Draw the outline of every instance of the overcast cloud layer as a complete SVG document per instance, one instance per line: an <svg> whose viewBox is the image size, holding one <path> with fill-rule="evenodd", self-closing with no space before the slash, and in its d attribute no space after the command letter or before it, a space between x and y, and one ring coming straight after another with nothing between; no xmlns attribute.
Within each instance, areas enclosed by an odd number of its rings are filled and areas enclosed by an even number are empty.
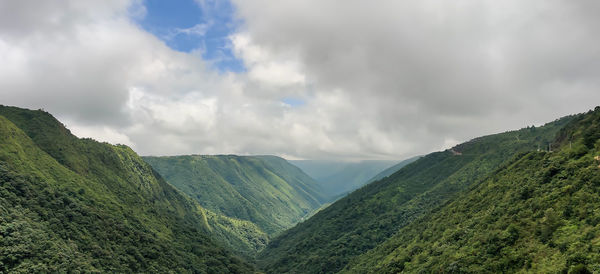
<svg viewBox="0 0 600 274"><path fill-rule="evenodd" d="M201 52L184 53L176 52L135 24L132 18L144 16L143 2L120 0L77 1L22 1L0 0L0 103L32 108L43 108L60 118L75 134L111 142L129 144L142 155L205 154L274 154L292 158L325 159L400 159L441 149L477 136L546 122L565 115L585 111L600 103L600 5L598 1L347 1L300 0L296 1L234 0L238 17L245 23L230 37L232 49L248 70L241 73L219 73L201 58ZM291 98L299 104L286 104Z"/></svg>

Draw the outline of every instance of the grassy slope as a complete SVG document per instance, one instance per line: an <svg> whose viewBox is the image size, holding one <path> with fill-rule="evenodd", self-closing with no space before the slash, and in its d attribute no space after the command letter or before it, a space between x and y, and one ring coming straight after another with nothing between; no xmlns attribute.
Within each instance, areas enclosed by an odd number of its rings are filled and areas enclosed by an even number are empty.
<svg viewBox="0 0 600 274"><path fill-rule="evenodd" d="M352 193L316 214L308 220L287 231L271 241L267 248L259 254L259 265L269 272L300 272L311 273L334 272L341 270L352 258L368 251L387 239L400 228L412 222L438 206L443 204L460 192L466 189L479 179L488 175L505 161L509 159L519 152L535 150L539 143L543 147L570 118L565 118L538 128L530 128L478 138L455 147L455 151L462 152L462 155L455 155L452 151L436 152L423 157L383 180L368 185Z"/></svg>
<svg viewBox="0 0 600 274"><path fill-rule="evenodd" d="M229 216L253 222L266 232L272 234L288 228L299 221L305 215L318 208L324 200L320 195L316 183L299 169L291 165L282 158L271 156L240 156L230 155L208 156L193 155L189 156L155 157L144 157L144 160L154 167L164 178L179 189L197 200L202 206L219 213Z"/></svg>
<svg viewBox="0 0 600 274"><path fill-rule="evenodd" d="M180 193L162 179L128 147L111 145L75 137L48 113L1 106L0 111L0 148L0 212L0 239L2 248L0 252L0 269L20 272L65 270L129 272L133 271L220 272L248 272L253 268L229 253L212 239L211 231L219 230L216 223L209 223L206 213L194 202Z"/></svg>
<svg viewBox="0 0 600 274"><path fill-rule="evenodd" d="M594 157L600 155L600 107L593 112L578 117L559 133L552 153L532 152L521 154L453 201L430 215L399 230L397 234L378 247L354 260L345 270L357 273L376 272L389 273L403 271L412 273L421 272L461 272L482 273L486 272L581 273L599 272L600 267L600 167Z"/></svg>

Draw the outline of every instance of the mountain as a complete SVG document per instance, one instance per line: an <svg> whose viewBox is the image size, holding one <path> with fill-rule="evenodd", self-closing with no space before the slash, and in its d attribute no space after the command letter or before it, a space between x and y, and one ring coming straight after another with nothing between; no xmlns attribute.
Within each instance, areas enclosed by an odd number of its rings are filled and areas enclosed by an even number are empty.
<svg viewBox="0 0 600 274"><path fill-rule="evenodd" d="M429 154L349 194L294 227L275 236L257 256L257 264L268 273L381 273L474 272L593 273L600 268L600 111L600 107L585 114L566 117L539 127L532 127L477 138L444 151ZM213 210L201 206L198 200L207 200L200 188L204 188L216 197L270 199L272 207L289 206L284 212L305 213L297 197L315 209L327 199L319 195L318 185L305 174L281 158L270 156L187 156L165 157L175 178L203 174L197 182L207 185L184 184L195 193L193 198L168 183L148 164L127 146L113 145L75 137L58 121L47 112L0 106L0 272L161 272L194 273L251 273L257 271L246 260L266 245L268 237L260 227L249 221L224 215L224 207ZM262 216L283 218L277 209L258 207Z"/></svg>
<svg viewBox="0 0 600 274"><path fill-rule="evenodd" d="M518 154L487 177L477 182L466 192L429 215L401 229L391 238L373 250L356 258L346 267L345 272L358 273L372 272L395 273L402 271L410 273L450 272L463 273L596 273L600 267L600 123L600 106L593 111L577 117L559 132L552 146L552 152L542 151L531 151Z"/></svg>
<svg viewBox="0 0 600 274"><path fill-rule="evenodd" d="M367 184L370 183L383 179L391 175L399 170L405 166L417 160L423 156L416 156L402 161L384 170L373 177L367 181Z"/></svg>
<svg viewBox="0 0 600 274"><path fill-rule="evenodd" d="M539 147L546 147L560 129L574 117L566 117L540 127L534 127L476 138L445 151L432 153L417 160L382 180L366 185L322 210L309 219L286 231L271 241L267 247L258 255L258 264L269 273L301 272L306 273L328 273L340 271L354 258L374 248L389 238L401 228L412 223L471 187L480 180L490 175L506 161L520 153L534 151Z"/></svg>
<svg viewBox="0 0 600 274"><path fill-rule="evenodd" d="M353 162L337 161L315 160L290 160L291 163L301 169L320 184L324 194L330 201L338 198L366 184L368 180L382 171L398 163L397 161L368 160Z"/></svg>
<svg viewBox="0 0 600 274"><path fill-rule="evenodd" d="M227 244L243 246L245 241L266 239L253 224L210 213L167 183L131 149L122 145L113 145L75 137L60 122L44 111L34 111L0 105L0 247L0 272L112 272L245 273L253 271L253 267L222 246ZM236 225L223 228L226 222L232 222Z"/></svg>
<svg viewBox="0 0 600 274"><path fill-rule="evenodd" d="M209 156L197 155L187 156L153 157L142 157L169 182L186 194L195 199L204 207L210 210L232 217L253 222L264 231L269 234L274 234L292 226L314 210L318 209L325 200L321 195L318 184L311 178L299 169L281 158L273 156L246 156L224 155Z"/></svg>

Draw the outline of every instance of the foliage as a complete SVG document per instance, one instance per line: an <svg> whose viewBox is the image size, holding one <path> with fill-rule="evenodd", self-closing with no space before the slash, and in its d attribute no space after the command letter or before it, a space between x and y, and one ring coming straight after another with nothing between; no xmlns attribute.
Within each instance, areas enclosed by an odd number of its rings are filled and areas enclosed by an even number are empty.
<svg viewBox="0 0 600 274"><path fill-rule="evenodd" d="M1 106L0 111L0 248L0 272L188 272L202 273L251 272L252 266L233 255L214 240L212 231L215 225L208 222L206 215L193 200L186 197L168 184L130 149L123 145L114 146L89 139L78 139L48 113Z"/></svg>
<svg viewBox="0 0 600 274"><path fill-rule="evenodd" d="M236 251L248 259L253 259L257 252L263 249L268 244L268 235L261 230L252 222L232 218L203 209L200 209L205 213L211 234L217 239L227 244L232 250Z"/></svg>
<svg viewBox="0 0 600 274"><path fill-rule="evenodd" d="M383 244L356 259L345 268L346 272L361 273L371 272L392 273L402 271L411 273L432 272L458 272L481 273L487 272L580 273L600 272L600 169L594 157L600 155L600 107L593 112L578 116L560 131L555 142L554 152L531 152L519 154L511 161L435 212L401 229Z"/></svg>
<svg viewBox="0 0 600 274"><path fill-rule="evenodd" d="M539 147L546 147L553 139L559 129L574 117L567 117L538 128L534 127L477 138L446 151L433 153L421 158L382 180L370 184L354 192L322 210L306 221L301 223L272 240L265 250L259 253L257 263L269 273L299 272L306 273L329 273L339 271L355 257L370 250L390 237L399 229L422 217L434 209L446 203L463 191L467 190L475 183L489 175L506 161L521 152L534 151Z"/></svg>
<svg viewBox="0 0 600 274"><path fill-rule="evenodd" d="M281 158L273 156L246 156L224 155L212 156L191 155L187 156L155 157L142 157L151 165L170 183L185 193L194 198L205 208L224 215L252 222L269 234L274 234L292 226L321 205L325 199L320 196L318 185L311 178L296 167Z"/></svg>

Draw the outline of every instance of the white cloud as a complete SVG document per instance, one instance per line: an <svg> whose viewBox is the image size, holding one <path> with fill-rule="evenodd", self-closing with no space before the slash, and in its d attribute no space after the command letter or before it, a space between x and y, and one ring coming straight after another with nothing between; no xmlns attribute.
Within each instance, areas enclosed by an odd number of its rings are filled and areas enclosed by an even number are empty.
<svg viewBox="0 0 600 274"><path fill-rule="evenodd" d="M288 1L280 2L235 0L239 14L246 22L244 32L256 47L272 56L292 50L297 54L297 66L303 69L305 80L317 92L341 91L348 100L344 103L354 110L337 110L355 123L357 130L348 132L346 137L366 151L380 151L375 144L387 143L386 150L399 154L415 151L425 152L447 144L445 140L466 140L473 137L551 120L560 116L593 108L600 100L598 77L600 71L599 52L595 46L600 40L594 33L600 24L597 14L600 5L593 1L475 1L380 1L376 3L357 1ZM361 142L357 136L378 135L370 132L381 132L386 138ZM343 122L336 124L336 132L344 132Z"/></svg>
<svg viewBox="0 0 600 274"><path fill-rule="evenodd" d="M80 138L92 138L98 140L100 140L114 144L122 144L130 146L132 149L136 149L135 143L130 140L128 136L123 133L117 131L113 128L105 126L88 126L76 124L71 125L69 121L64 121L66 125L71 131L72 133Z"/></svg>
<svg viewBox="0 0 600 274"><path fill-rule="evenodd" d="M521 1L442 2L438 1L381 1L377 3L350 1L236 1L239 16L245 23L239 32L230 36L233 52L246 63L247 72L237 74L214 72L198 53L183 53L170 50L164 43L131 22L131 16L144 16L142 1L0 1L0 94L3 104L45 109L61 118L78 135L132 145L139 153L156 155L201 153L276 154L294 158L383 158L396 159L424 153L481 135L538 123L591 108L600 101L599 85L600 53L596 48L599 38L594 34L599 24L597 2ZM298 98L305 103L300 107L290 107L281 101L286 98ZM184 31L203 36L206 26L200 25ZM218 1L201 1L204 6L218 7Z"/></svg>
<svg viewBox="0 0 600 274"><path fill-rule="evenodd" d="M297 61L297 56L291 52L286 52L282 53L278 56L274 56L257 45L252 43L251 38L246 34L238 33L230 37L236 56L244 61L248 71L248 77L253 80L277 87L283 87L293 85L298 85L305 86L305 77Z"/></svg>
<svg viewBox="0 0 600 274"><path fill-rule="evenodd" d="M130 112L134 117L136 121L142 121L146 118L153 123L159 124L167 131L171 133L178 133L183 135L191 131L209 131L213 129L217 121L218 99L214 97L207 98L198 93L191 92L178 99L171 98L163 96L149 94L141 90L134 88L130 91L130 97L127 103ZM144 116L142 119L138 116Z"/></svg>

